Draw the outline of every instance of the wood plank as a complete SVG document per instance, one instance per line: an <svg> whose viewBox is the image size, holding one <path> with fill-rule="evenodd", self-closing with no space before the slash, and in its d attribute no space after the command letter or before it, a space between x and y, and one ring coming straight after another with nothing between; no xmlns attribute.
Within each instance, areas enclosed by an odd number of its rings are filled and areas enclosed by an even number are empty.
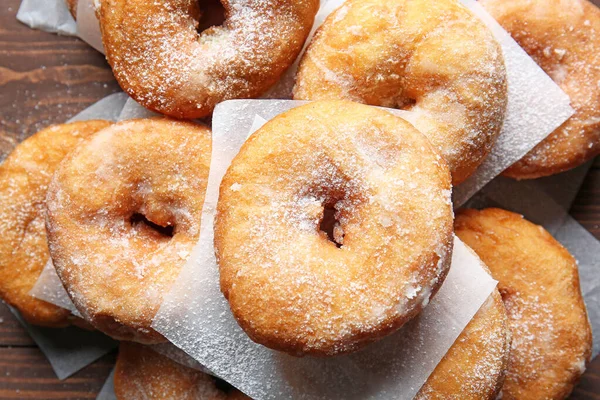
<svg viewBox="0 0 600 400"><path fill-rule="evenodd" d="M36 345L28 335L26 331L4 303L0 302L0 347L20 346L19 347L27 346L31 347Z"/></svg>
<svg viewBox="0 0 600 400"><path fill-rule="evenodd" d="M37 131L51 124L63 122L94 102L120 89L119 88L103 56L78 39L35 31L16 21L15 17L20 0L2 0L0 15L0 64L0 160L4 158L16 144Z"/></svg>
<svg viewBox="0 0 600 400"><path fill-rule="evenodd" d="M42 353L36 348L0 348L0 399L94 399L104 383L114 364L115 354L108 355L63 381L59 381Z"/></svg>

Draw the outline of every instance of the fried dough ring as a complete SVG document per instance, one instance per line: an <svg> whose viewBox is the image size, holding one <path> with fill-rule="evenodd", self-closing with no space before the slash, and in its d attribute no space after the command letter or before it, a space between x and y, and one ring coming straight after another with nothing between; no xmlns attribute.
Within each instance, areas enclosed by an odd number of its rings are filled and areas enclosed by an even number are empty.
<svg viewBox="0 0 600 400"><path fill-rule="evenodd" d="M211 138L209 129L200 125L163 118L124 121L100 132L69 155L56 172L48 191L47 202L47 228L50 252L58 274L78 310L96 328L117 339L153 343L165 340L150 326L166 292L179 274L199 236L201 215L210 161Z"/></svg>
<svg viewBox="0 0 600 400"><path fill-rule="evenodd" d="M151 110L179 118L199 118L209 115L217 103L228 99L257 97L272 86L297 57L310 30L319 5L319 0L222 0L226 19L222 26L209 28L198 35L198 19L201 11L197 0L101 0L99 15L106 57L121 87L138 102Z"/></svg>
<svg viewBox="0 0 600 400"><path fill-rule="evenodd" d="M221 275L221 288L239 324L253 340L271 348L294 354L334 355L353 351L396 330L421 310L443 282L449 267L452 241L452 210L450 204L450 178L447 166L425 137L407 122L380 109L346 101L318 101L293 109L274 118L249 138L233 161L221 184L215 226L215 247ZM337 221L331 241L319 226L326 208L335 209Z"/></svg>
<svg viewBox="0 0 600 400"><path fill-rule="evenodd" d="M33 297L29 293L35 284L49 258L44 222L45 218L45 198L48 185L55 170L64 157L83 140L97 131L109 126L110 121L92 120L51 126L35 134L19 144L0 166L0 230L3 234L0 238L0 297L18 310L25 320L32 324L51 327L64 327L75 321L69 311Z"/></svg>
<svg viewBox="0 0 600 400"><path fill-rule="evenodd" d="M219 388L216 383L216 379L202 372L182 365L164 356L157 353L147 346L130 342L121 342L115 368L114 385L117 400L130 400L134 399L157 400L249 400L251 399L234 388L226 391Z"/></svg>
<svg viewBox="0 0 600 400"><path fill-rule="evenodd" d="M530 179L551 175L571 169L600 154L600 71L600 9L586 0L485 0L480 3L486 8L536 62L561 88L571 98L571 104L576 113L535 147L524 157L505 171L504 175L519 179Z"/></svg>
<svg viewBox="0 0 600 400"><path fill-rule="evenodd" d="M494 291L466 327L432 373L415 398L415 400L445 400L450 399L473 400L495 400L503 385L510 352L510 334L506 312L499 292L495 289Z"/></svg>
<svg viewBox="0 0 600 400"><path fill-rule="evenodd" d="M457 213L455 224L456 234L479 255L499 282L499 289L506 307L513 339L510 360L505 383L502 389L503 399L514 400L565 399L569 394L584 371L591 354L591 330L581 293L576 261L550 234L541 227L527 221L521 215L495 208L480 210L464 210Z"/></svg>
<svg viewBox="0 0 600 400"><path fill-rule="evenodd" d="M490 151L502 126L507 102L506 73L501 49L489 30L478 18L456 0L348 0L327 18L317 32L301 62L294 91L294 98L308 100L333 99L345 99L378 106L401 108L415 112L419 116L415 126L429 138L449 164L454 184L460 183L473 173Z"/></svg>

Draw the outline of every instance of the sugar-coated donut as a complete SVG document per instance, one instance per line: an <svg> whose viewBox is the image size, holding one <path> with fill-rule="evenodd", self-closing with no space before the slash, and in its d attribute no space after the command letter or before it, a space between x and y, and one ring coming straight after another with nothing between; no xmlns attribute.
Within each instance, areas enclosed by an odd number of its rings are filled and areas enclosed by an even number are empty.
<svg viewBox="0 0 600 400"><path fill-rule="evenodd" d="M101 0L99 12L103 41L108 61L120 86L139 103L152 110L179 118L197 118L209 115L217 103L228 99L257 97L272 86L297 57L310 31L320 0L222 0L226 19L223 25L197 33L198 21L202 9L197 0Z"/></svg>
<svg viewBox="0 0 600 400"><path fill-rule="evenodd" d="M155 400L251 400L239 391L218 380L202 372L182 365L154 351L149 347L140 344L129 342L121 342L115 368L114 387L117 400L130 400L134 399Z"/></svg>
<svg viewBox="0 0 600 400"><path fill-rule="evenodd" d="M308 100L331 99L346 99L373 105L411 110L418 116L416 125L435 145L449 164L454 184L460 183L473 173L490 151L502 126L507 102L506 74L501 48L485 25L457 0L348 0L329 16L317 32L301 62L294 91L294 98Z"/></svg>
<svg viewBox="0 0 600 400"><path fill-rule="evenodd" d="M503 385L510 352L510 335L506 311L499 292L496 289L469 323L441 361L436 367L416 396L414 400L444 400L449 399L472 400L495 400Z"/></svg>
<svg viewBox="0 0 600 400"><path fill-rule="evenodd" d="M380 109L347 101L317 101L291 110L275 117L249 138L233 161L221 184L215 224L215 248L221 276L221 288L237 321L253 340L268 347L294 354L331 355L353 351L396 330L421 310L443 282L450 264L453 214L450 203L450 174L447 166L425 137L407 122ZM326 209L335 211L336 221L331 240L319 227Z"/></svg>
<svg viewBox="0 0 600 400"><path fill-rule="evenodd" d="M521 215L495 208L482 210L464 210L458 213L455 222L456 234L479 255L499 282L499 289L506 307L512 335L511 355L505 383L502 389L503 399L513 400L566 399L584 370L591 353L591 331L579 284L577 265L573 257L543 228L525 220Z"/></svg>
<svg viewBox="0 0 600 400"><path fill-rule="evenodd" d="M100 132L69 155L57 170L48 190L47 201L47 227L50 252L58 274L78 310L96 328L117 339L151 343L163 341L163 337L149 326L167 292L183 266L199 236L201 214L210 162L211 140L210 129L199 125L162 118L124 121Z"/></svg>
<svg viewBox="0 0 600 400"><path fill-rule="evenodd" d="M0 297L6 302L17 309L25 320L33 324L52 327L62 327L76 321L69 311L33 297L29 293L35 284L49 258L45 227L45 200L47 188L54 172L64 157L83 140L95 132L110 125L109 121L94 120L51 126L35 134L19 144L0 166L0 254Z"/></svg>
<svg viewBox="0 0 600 400"><path fill-rule="evenodd" d="M600 154L600 8L585 0L485 0L480 3L486 8L536 62L562 89L571 98L571 105L575 110L575 114L535 147L523 158L505 171L504 175L519 179L530 179L551 175L571 169Z"/></svg>

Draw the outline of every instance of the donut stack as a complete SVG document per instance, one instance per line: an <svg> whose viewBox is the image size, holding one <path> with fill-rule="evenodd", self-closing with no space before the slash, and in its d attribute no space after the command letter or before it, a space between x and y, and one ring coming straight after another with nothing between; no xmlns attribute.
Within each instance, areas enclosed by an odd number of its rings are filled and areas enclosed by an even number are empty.
<svg viewBox="0 0 600 400"><path fill-rule="evenodd" d="M398 331L405 323L418 316L436 294L448 273L455 234L477 253L499 284L417 393L417 399L515 399L565 399L573 389L591 356L591 333L574 258L543 229L510 212L498 209L458 210L455 218L451 200L452 186L465 181L488 156L501 129L507 108L507 78L502 49L484 23L456 0L348 0L325 20L300 58L293 99L311 101L271 119L245 142L221 182L215 225L214 248L220 271L220 287L239 326L257 343L295 356L336 357L359 350ZM189 120L209 117L218 103L229 99L258 98L273 86L301 53L319 7L318 0L222 0L224 22L204 29L203 18L219 12L194 0L99 0L97 7L106 57L120 86L139 104L165 116L114 123L96 120L49 127L21 143L0 167L0 219L5 233L0 241L0 295L31 323L58 328L73 323L95 328L122 342L115 374L115 391L119 399L143 398L156 399L247 398L242 393L201 372L182 366L143 345L166 341L150 324L198 240L211 159L210 127ZM600 10L585 0L482 0L482 4L571 99L575 114L504 174L517 179L531 179L563 172L600 154ZM45 264L50 260L82 318L28 295ZM406 109L420 116L414 126L379 107Z"/></svg>

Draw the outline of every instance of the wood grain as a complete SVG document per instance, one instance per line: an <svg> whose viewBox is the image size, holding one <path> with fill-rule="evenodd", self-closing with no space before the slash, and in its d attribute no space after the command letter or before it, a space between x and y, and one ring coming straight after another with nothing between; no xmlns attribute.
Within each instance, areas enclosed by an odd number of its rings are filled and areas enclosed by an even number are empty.
<svg viewBox="0 0 600 400"><path fill-rule="evenodd" d="M22 348L0 348L0 399L94 399L101 388L114 364L115 355L111 354L104 357L75 374L64 382L57 380L52 369L41 352L36 347L26 347Z"/></svg>
<svg viewBox="0 0 600 400"><path fill-rule="evenodd" d="M17 143L49 124L63 122L89 105L119 89L103 57L80 40L32 30L16 21L15 17L20 0L1 0L0 8L0 161L4 158ZM64 381L57 380L45 358L5 306L0 303L0 399L94 399L114 362L114 356L107 356ZM596 160L586 179L572 208L571 215L596 236L600 239L600 160ZM600 357L591 365L571 397L572 400L600 400Z"/></svg>

